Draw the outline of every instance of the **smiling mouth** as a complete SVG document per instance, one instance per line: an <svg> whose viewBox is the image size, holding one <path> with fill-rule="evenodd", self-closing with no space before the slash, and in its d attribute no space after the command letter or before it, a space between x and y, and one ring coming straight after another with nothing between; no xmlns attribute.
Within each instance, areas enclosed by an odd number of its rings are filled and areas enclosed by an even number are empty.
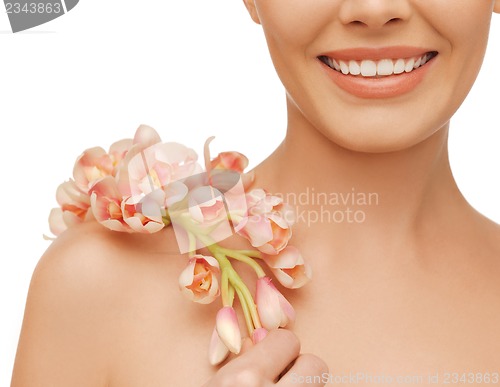
<svg viewBox="0 0 500 387"><path fill-rule="evenodd" d="M431 51L422 55L414 57L397 59L367 60L358 61L354 60L340 60L328 57L323 55L318 57L318 59L334 70L345 75L349 75L370 78L381 78L406 73L410 73L426 64L439 54L435 51Z"/></svg>

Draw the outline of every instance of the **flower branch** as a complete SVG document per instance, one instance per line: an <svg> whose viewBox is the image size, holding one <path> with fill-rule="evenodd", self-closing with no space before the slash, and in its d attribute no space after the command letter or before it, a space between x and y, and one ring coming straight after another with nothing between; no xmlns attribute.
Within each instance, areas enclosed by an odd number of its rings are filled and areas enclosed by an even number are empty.
<svg viewBox="0 0 500 387"><path fill-rule="evenodd" d="M209 346L209 362L214 365L223 362L230 352L237 354L241 348L241 334L234 305L235 294L239 301L249 336L255 343L263 339L269 330L286 326L295 319L295 311L261 266L266 265L268 269L284 287L292 289L305 285L312 277L311 269L297 249L289 244L294 222L293 211L282 199L261 189L250 189L254 179L254 172L244 172L248 165L248 159L239 152L222 152L212 159L209 150L209 144L213 137L206 140L203 167L198 162L198 156L192 149L173 142L163 143L155 129L141 124L133 138L117 141L107 151L99 147L87 149L76 160L73 171L73 178L57 187L56 198L59 207L52 210L49 217L50 230L56 236L72 225L86 221L96 221L112 231L131 233L155 233L165 228L172 228L177 239L180 252L187 253L187 264L179 277L179 289L192 301L202 304L212 303L220 296L222 306L217 314ZM230 260L242 262L255 272L255 291L253 295ZM222 246L221 242L235 234L246 239L252 247L247 249L232 249ZM211 255L204 255L199 252L205 247Z"/></svg>

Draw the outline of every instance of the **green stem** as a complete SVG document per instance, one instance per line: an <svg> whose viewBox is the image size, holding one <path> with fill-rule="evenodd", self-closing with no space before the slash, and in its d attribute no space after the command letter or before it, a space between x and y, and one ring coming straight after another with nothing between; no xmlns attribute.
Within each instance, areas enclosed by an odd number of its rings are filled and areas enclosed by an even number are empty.
<svg viewBox="0 0 500 387"><path fill-rule="evenodd" d="M225 254L225 255L247 264L253 268L259 278L261 278L266 276L266 274L262 268L255 260L244 254L236 250L229 249L218 246L218 250Z"/></svg>
<svg viewBox="0 0 500 387"><path fill-rule="evenodd" d="M262 258L262 254L260 251L256 250L233 250L240 254L246 255L246 256L254 258L258 258L260 259Z"/></svg>
<svg viewBox="0 0 500 387"><path fill-rule="evenodd" d="M241 292L249 309L250 314L252 318L255 328L261 328L262 326L260 320L255 303L251 294L248 288L242 280L234 269L233 270L229 278L237 293L238 291Z"/></svg>
<svg viewBox="0 0 500 387"><path fill-rule="evenodd" d="M168 216L168 212L167 215L162 217L163 222L166 227L168 227L171 223L170 217Z"/></svg>
<svg viewBox="0 0 500 387"><path fill-rule="evenodd" d="M189 257L192 258L196 253L196 238L194 234L189 231L186 230L187 234L188 234L189 246Z"/></svg>
<svg viewBox="0 0 500 387"><path fill-rule="evenodd" d="M233 267L227 256L248 264L254 269L259 278L263 278L266 274L258 263L248 256L236 250L227 249L220 246L207 235L196 232L198 230L189 227L189 220L184 217L182 224L187 231L192 233L202 242L218 261L222 275L221 278L221 289L222 301L224 306L233 306L230 302L229 286L232 285L240 298L240 292L243 301L240 303L247 307L255 328L260 328L262 327L255 303L251 294L248 288Z"/></svg>
<svg viewBox="0 0 500 387"><path fill-rule="evenodd" d="M228 296L230 305L232 306L234 302L235 289L229 282L228 291Z"/></svg>
<svg viewBox="0 0 500 387"><path fill-rule="evenodd" d="M234 292L232 297L230 297L229 284L229 272L226 268L226 270L222 269L221 282L221 294L223 306L232 306L232 301L234 298ZM219 261L219 265L222 267L221 263L217 257L215 258Z"/></svg>
<svg viewBox="0 0 500 387"><path fill-rule="evenodd" d="M240 289L235 289L241 304L243 311L247 327L250 337L252 336L254 329L254 328L251 315L247 304L245 298L242 293Z"/></svg>

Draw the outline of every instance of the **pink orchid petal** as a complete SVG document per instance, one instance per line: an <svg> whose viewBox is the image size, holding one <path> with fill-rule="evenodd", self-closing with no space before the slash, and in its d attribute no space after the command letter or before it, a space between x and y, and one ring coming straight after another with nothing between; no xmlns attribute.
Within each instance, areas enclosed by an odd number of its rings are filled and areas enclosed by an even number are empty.
<svg viewBox="0 0 500 387"><path fill-rule="evenodd" d="M283 203L283 201L280 197L272 195L267 195L266 197L262 199L265 204L272 207L275 207Z"/></svg>
<svg viewBox="0 0 500 387"><path fill-rule="evenodd" d="M116 172L116 177L117 185L118 189L123 196L128 196L132 195L133 184L130 176L129 165L132 159L133 159L137 156L142 159L140 155L142 148L137 144L131 147L125 156ZM141 168L139 163L133 167L136 168ZM145 167L141 170L145 171ZM134 175L136 172L134 169Z"/></svg>
<svg viewBox="0 0 500 387"><path fill-rule="evenodd" d="M294 268L295 266L304 264L304 260L298 249L294 246L288 246L281 251L279 255L263 256L264 260L270 268Z"/></svg>
<svg viewBox="0 0 500 387"><path fill-rule="evenodd" d="M114 174L116 174L116 168L121 161L122 161L129 150L133 145L133 139L123 139L118 141L117 141L111 145L108 152L111 158L113 163L114 168Z"/></svg>
<svg viewBox="0 0 500 387"><path fill-rule="evenodd" d="M124 218L124 220L130 227L133 231L138 232L143 232L144 226L145 225L141 222L143 221L137 217L133 216L128 217Z"/></svg>
<svg viewBox="0 0 500 387"><path fill-rule="evenodd" d="M269 277L264 277L259 279L258 278L256 290L256 302L259 315L262 324L266 329L270 330L278 328L281 325L282 315L280 304L280 300L278 296L278 292L272 285Z"/></svg>
<svg viewBox="0 0 500 387"><path fill-rule="evenodd" d="M83 222L90 221L94 221L96 220L92 210L90 209L89 209L86 214L83 220L85 221Z"/></svg>
<svg viewBox="0 0 500 387"><path fill-rule="evenodd" d="M252 334L252 341L254 345L258 343L264 339L267 335L268 334L268 330L264 328L256 328Z"/></svg>
<svg viewBox="0 0 500 387"><path fill-rule="evenodd" d="M84 208L88 207L90 203L89 195L85 192L80 189L73 180L69 180L59 185L56 191L56 200L61 206L65 204L72 204L79 207Z"/></svg>
<svg viewBox="0 0 500 387"><path fill-rule="evenodd" d="M216 319L216 329L219 336L221 340L228 349L235 354L239 354L241 347L241 336L238 322L235 310L231 307L227 306L220 309L217 314Z"/></svg>
<svg viewBox="0 0 500 387"><path fill-rule="evenodd" d="M172 180L173 166L161 160L162 143L156 143L144 149L139 148L137 145L131 148L122 162L117 174L118 187L124 196L139 196L150 193L156 189L162 189L168 185Z"/></svg>
<svg viewBox="0 0 500 387"><path fill-rule="evenodd" d="M210 151L209 147L210 143L216 138L213 136L210 137L206 139L204 146L204 159L206 172L209 174L212 169L210 158Z"/></svg>
<svg viewBox="0 0 500 387"><path fill-rule="evenodd" d="M182 144L174 142L168 142L162 144L160 150L160 154L157 156L160 161L173 165L180 166L179 164L190 163L188 162L196 161L198 157L194 150Z"/></svg>
<svg viewBox="0 0 500 387"><path fill-rule="evenodd" d="M159 223L162 222L163 213L165 198L166 196L163 190L157 189L144 197L141 202L141 211L143 215L149 219Z"/></svg>
<svg viewBox="0 0 500 387"><path fill-rule="evenodd" d="M272 245L268 243L265 244L260 246L257 246L257 249L263 253L266 254L271 255L275 255L279 253L279 251Z"/></svg>
<svg viewBox="0 0 500 387"><path fill-rule="evenodd" d="M255 173L252 169L252 171L247 172L249 173L242 174L241 178L245 189L246 190L252 185L255 179Z"/></svg>
<svg viewBox="0 0 500 387"><path fill-rule="evenodd" d="M262 216L250 216L240 233L242 235L249 239L250 243L255 247L261 246L273 239L273 235L271 226L270 221L266 218Z"/></svg>
<svg viewBox="0 0 500 387"><path fill-rule="evenodd" d="M84 220L77 216L73 213L69 211L63 211L62 215L64 223L69 227L84 222L82 221Z"/></svg>
<svg viewBox="0 0 500 387"><path fill-rule="evenodd" d="M174 204L179 202L185 198L188 193L188 189L186 185L179 181L174 181L167 185L164 190L166 195L166 201L165 201L167 208Z"/></svg>
<svg viewBox="0 0 500 387"><path fill-rule="evenodd" d="M247 193L246 194L247 205L250 215L254 212L250 212L254 206L255 207L266 195L266 193L263 189L257 188L256 188Z"/></svg>
<svg viewBox="0 0 500 387"><path fill-rule="evenodd" d="M230 352L229 350L220 338L215 327L214 328L210 342L208 354L210 364L214 366L218 365L224 361L228 356Z"/></svg>
<svg viewBox="0 0 500 387"><path fill-rule="evenodd" d="M201 257L211 266L214 268L215 268L219 269L219 265L218 260L211 256L200 255L202 254L198 254L194 256L199 259Z"/></svg>
<svg viewBox="0 0 500 387"><path fill-rule="evenodd" d="M132 229L121 222L117 220L113 219L108 219L110 220L106 220L99 222L107 228L114 231L132 233L133 231Z"/></svg>
<svg viewBox="0 0 500 387"><path fill-rule="evenodd" d="M123 215L123 211L121 210L122 198L116 183L115 178L109 176L102 179L92 186L91 191L91 205L93 215L98 222L110 229L115 231L130 232L132 231L128 225L124 222Z"/></svg>
<svg viewBox="0 0 500 387"><path fill-rule="evenodd" d="M220 152L216 158L210 161L210 165L211 169L219 169L232 170L241 173L247 167L249 162L247 157L242 154L238 152L232 151L227 152Z"/></svg>
<svg viewBox="0 0 500 387"><path fill-rule="evenodd" d="M312 277L312 270L310 266L306 264L299 250L293 246L288 246L276 255L264 255L263 259L270 268L280 283L285 287L293 289L304 286Z"/></svg>
<svg viewBox="0 0 500 387"><path fill-rule="evenodd" d="M188 210L189 214L193 220L200 224L202 228L215 227L219 224L226 224L229 228L227 215L221 192L211 186L202 186L194 189L188 193Z"/></svg>
<svg viewBox="0 0 500 387"><path fill-rule="evenodd" d="M292 235L292 229L287 227L283 228L276 224L275 220L280 218L278 217L270 221L271 228L273 236L269 242L260 246L253 246L258 248L262 253L273 255L277 254L284 249L287 245Z"/></svg>
<svg viewBox="0 0 500 387"><path fill-rule="evenodd" d="M128 151L133 145L133 139L123 139L115 142L110 146L108 154L112 155L116 158L116 155L122 155Z"/></svg>
<svg viewBox="0 0 500 387"><path fill-rule="evenodd" d="M86 192L91 184L102 177L110 175L113 173L113 164L110 157L102 147L95 147L86 150L77 158L73 170L73 175L76 185L82 190Z"/></svg>
<svg viewBox="0 0 500 387"><path fill-rule="evenodd" d="M289 228L289 226L287 222L280 214L276 212L273 212L267 215L268 219L272 221L277 224L280 228L285 229Z"/></svg>
<svg viewBox="0 0 500 387"><path fill-rule="evenodd" d="M289 205L285 203L283 203L279 211L280 212L283 219L287 222L289 227L291 227L296 221L296 214L292 206Z"/></svg>
<svg viewBox="0 0 500 387"><path fill-rule="evenodd" d="M161 139L159 135L156 130L151 127L147 125L142 124L137 129L133 140L133 144L139 144L142 149L155 144L161 142Z"/></svg>
<svg viewBox="0 0 500 387"><path fill-rule="evenodd" d="M198 157L195 151L181 144L173 142L160 144L156 152L155 157L158 162L171 166L171 180L178 180L186 178L192 175L197 168L198 164L196 161Z"/></svg>
<svg viewBox="0 0 500 387"><path fill-rule="evenodd" d="M310 281L312 277L312 270L310 266L305 264L300 266L294 272L295 273L293 277L286 272L281 269L271 269L271 270L281 284L286 287L292 289L296 289L302 287Z"/></svg>
<svg viewBox="0 0 500 387"><path fill-rule="evenodd" d="M141 181L146 176L148 176L148 173L151 167L150 163L147 163L147 159L145 162L145 157L144 150L140 152L135 154L134 156L127 160L128 161L127 166L128 171L128 175L131 180Z"/></svg>
<svg viewBox="0 0 500 387"><path fill-rule="evenodd" d="M56 236L57 236L63 233L67 228L68 227L64 221L63 216L63 211L59 208L54 208L50 211L49 218L49 228L52 234Z"/></svg>
<svg viewBox="0 0 500 387"><path fill-rule="evenodd" d="M179 277L179 284L181 288L192 284L193 280L195 264L196 264L196 260L191 259L188 264L185 268L181 273Z"/></svg>
<svg viewBox="0 0 500 387"><path fill-rule="evenodd" d="M179 277L179 286L183 294L192 301L203 304L207 304L212 302L220 295L219 282L217 277L220 273L218 261L213 257L197 254L192 258L190 259L187 266L181 273Z"/></svg>
<svg viewBox="0 0 500 387"><path fill-rule="evenodd" d="M295 321L295 311L294 309L287 299L280 293L279 292L279 297L280 305L282 313L282 321L280 325L280 327L284 327L291 323Z"/></svg>
<svg viewBox="0 0 500 387"><path fill-rule="evenodd" d="M149 234L157 232L163 229L165 225L164 224L149 220L144 223L144 219L142 214L135 214L132 216L124 217L124 221L135 231L141 233L149 233Z"/></svg>
<svg viewBox="0 0 500 387"><path fill-rule="evenodd" d="M284 327L289 323L295 321L295 311L288 301L276 288L269 277L264 277L257 280L256 301L258 311L263 327L269 330L275 329L279 327Z"/></svg>
<svg viewBox="0 0 500 387"><path fill-rule="evenodd" d="M192 219L199 223L202 223L203 221L203 214L200 207L198 206L190 206L188 210L189 214L191 218Z"/></svg>

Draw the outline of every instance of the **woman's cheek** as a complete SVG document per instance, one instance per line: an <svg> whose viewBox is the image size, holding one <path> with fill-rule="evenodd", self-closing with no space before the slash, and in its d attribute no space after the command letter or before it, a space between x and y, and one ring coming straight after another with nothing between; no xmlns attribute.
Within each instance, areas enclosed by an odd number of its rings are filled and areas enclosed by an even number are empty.
<svg viewBox="0 0 500 387"><path fill-rule="evenodd" d="M263 0L256 2L257 7L262 26L266 35L270 38L277 44L286 44L295 47L301 47L310 44L318 35L325 25L335 20L334 7L330 4L335 2L320 0L316 0L313 7L309 1L297 0L281 0L275 1Z"/></svg>
<svg viewBox="0 0 500 387"><path fill-rule="evenodd" d="M437 32L456 46L467 44L476 44L481 41L478 37L488 36L492 9L490 0L481 0L477 1L465 0L454 0L451 2L448 0L414 0L417 5L418 11Z"/></svg>

